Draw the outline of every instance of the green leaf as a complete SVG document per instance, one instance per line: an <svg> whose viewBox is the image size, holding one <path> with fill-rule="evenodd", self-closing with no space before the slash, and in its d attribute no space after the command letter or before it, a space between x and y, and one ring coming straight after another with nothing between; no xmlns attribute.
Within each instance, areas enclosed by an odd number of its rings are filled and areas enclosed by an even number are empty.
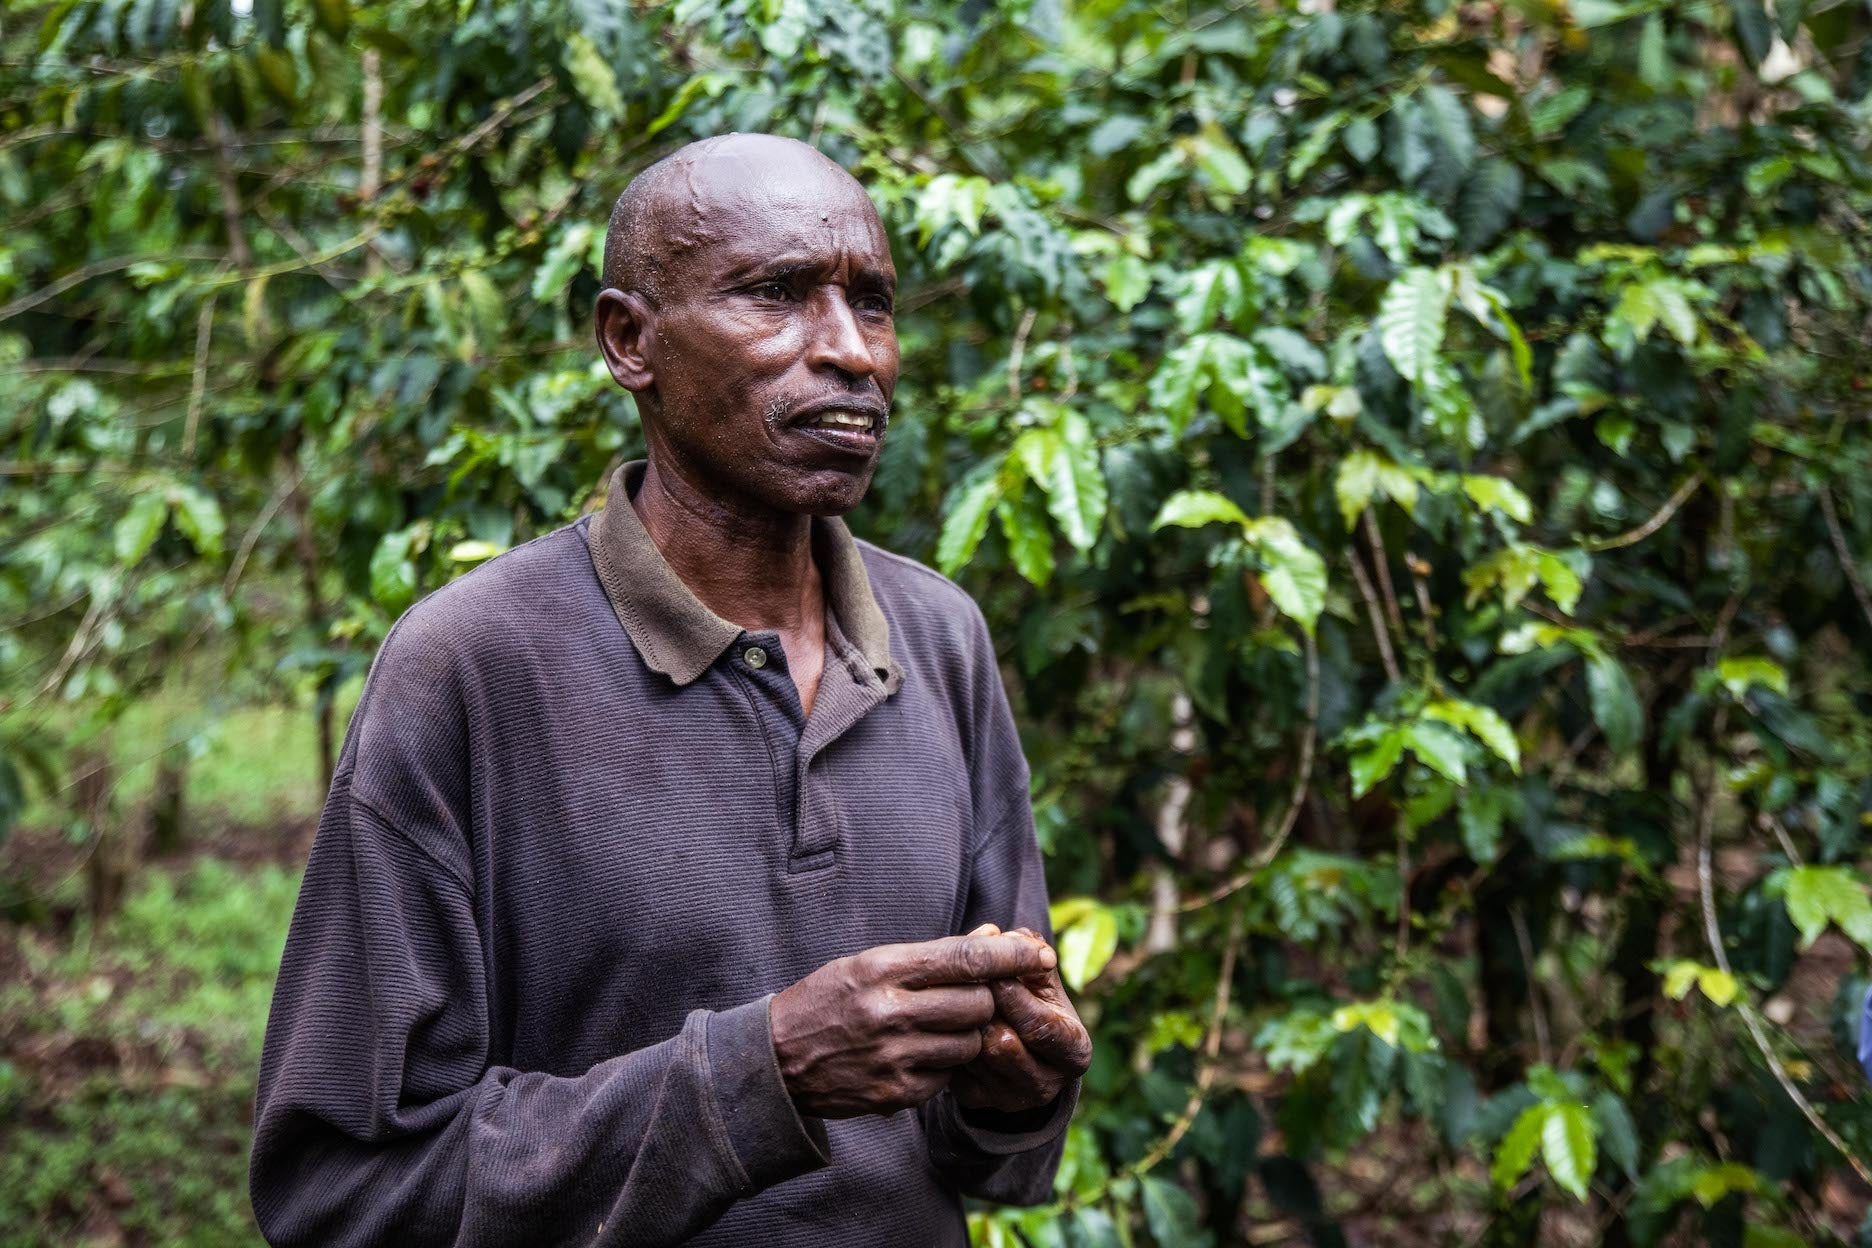
<svg viewBox="0 0 1872 1248"><path fill-rule="evenodd" d="M541 303L552 302L560 297L571 282L589 262L595 231L589 223L577 222L564 228L535 271L531 287L532 298Z"/></svg>
<svg viewBox="0 0 1872 1248"><path fill-rule="evenodd" d="M1862 946L1872 951L1872 899L1868 898L1866 888L1851 869L1842 865L1808 865L1788 869L1783 873L1778 873L1788 915L1801 935L1801 949L1809 948L1831 921Z"/></svg>
<svg viewBox="0 0 1872 1248"><path fill-rule="evenodd" d="M1246 533L1250 544L1265 568L1261 580L1276 608L1297 622L1310 635L1324 606L1327 578L1325 561L1307 545L1290 522L1278 517L1264 517L1247 522Z"/></svg>
<svg viewBox="0 0 1872 1248"><path fill-rule="evenodd" d="M1593 717L1611 750L1621 754L1634 749L1644 737L1644 713L1636 691L1623 665L1609 654L1599 652L1588 656L1586 664L1586 678Z"/></svg>
<svg viewBox="0 0 1872 1248"><path fill-rule="evenodd" d="M1362 797L1377 783L1390 774L1400 759L1406 742L1401 728L1391 728L1367 747L1352 754L1350 764L1354 798Z"/></svg>
<svg viewBox="0 0 1872 1248"><path fill-rule="evenodd" d="M1635 1125L1623 1100L1611 1091L1600 1092L1593 1102L1592 1111L1599 1141L1607 1157L1622 1170L1630 1181L1637 1182L1639 1165L1639 1142Z"/></svg>
<svg viewBox="0 0 1872 1248"><path fill-rule="evenodd" d="M1529 109L1529 124L1535 138L1548 138L1559 132L1583 111L1593 98L1591 89L1583 85L1576 85L1567 88L1532 105Z"/></svg>
<svg viewBox="0 0 1872 1248"><path fill-rule="evenodd" d="M1529 524L1532 520L1532 505L1527 496L1516 486L1506 478L1482 475L1465 475L1460 478L1462 491L1483 511L1496 510L1521 524Z"/></svg>
<svg viewBox="0 0 1872 1248"><path fill-rule="evenodd" d="M1596 1163L1594 1121L1585 1106L1577 1103L1558 1103L1551 1106L1541 1130L1541 1152L1548 1169L1560 1186L1582 1201L1586 1199Z"/></svg>
<svg viewBox="0 0 1872 1248"><path fill-rule="evenodd" d="M620 93L615 73L588 35L575 31L565 37L561 58L574 87L587 104L596 112L605 117L621 117L626 111L625 101Z"/></svg>
<svg viewBox="0 0 1872 1248"><path fill-rule="evenodd" d="M1738 1163L1726 1162L1701 1169L1692 1182L1691 1193L1703 1208L1710 1209L1732 1193L1752 1194L1760 1190L1760 1181L1755 1171Z"/></svg>
<svg viewBox="0 0 1872 1248"><path fill-rule="evenodd" d="M1032 584L1043 587L1048 583L1054 571L1053 535L1046 525L1044 513L1032 501L1024 490L1014 497L1003 497L995 504L995 512L1008 543L1010 556L1018 573Z"/></svg>
<svg viewBox="0 0 1872 1248"><path fill-rule="evenodd" d="M1734 1001L1739 991L1739 984L1732 974L1725 972L1718 968L1703 968L1698 974L1698 985L1705 997L1718 1007L1726 1007Z"/></svg>
<svg viewBox="0 0 1872 1248"><path fill-rule="evenodd" d="M1108 298L1121 312L1129 312L1145 299L1151 287L1150 269L1145 261L1133 255L1122 254L1113 258L1103 270L1102 279Z"/></svg>
<svg viewBox="0 0 1872 1248"><path fill-rule="evenodd" d="M129 509L118 521L113 531L113 547L118 560L125 567L132 567L143 559L160 533L168 516L169 506L167 497L161 491L147 490L136 498Z"/></svg>
<svg viewBox="0 0 1872 1248"><path fill-rule="evenodd" d="M1347 125L1343 134L1343 143L1348 153L1362 165L1369 165L1378 152L1380 141L1378 127L1371 119L1362 117Z"/></svg>
<svg viewBox="0 0 1872 1248"><path fill-rule="evenodd" d="M1463 579L1468 589L1467 602L1472 607L1489 589L1500 588L1505 608L1515 608L1535 584L1540 584L1561 610L1571 612L1584 586L1579 575L1558 554L1530 544L1515 542L1463 571Z"/></svg>
<svg viewBox="0 0 1872 1248"><path fill-rule="evenodd" d="M393 615L399 614L414 601L417 587L417 574L411 554L415 531L413 527L384 534L373 552L369 567L372 596L385 611Z"/></svg>
<svg viewBox="0 0 1872 1248"><path fill-rule="evenodd" d="M1174 304L1179 326L1185 334L1195 334L1213 328L1219 318L1231 320L1243 310L1246 295L1241 268L1235 260L1212 260L1190 271L1183 280L1182 289Z"/></svg>
<svg viewBox="0 0 1872 1248"><path fill-rule="evenodd" d="M1494 708L1455 699L1443 699L1428 705L1423 712L1423 717L1467 730L1518 773L1520 769L1520 754L1518 742L1511 727Z"/></svg>
<svg viewBox="0 0 1872 1248"><path fill-rule="evenodd" d="M200 554L212 559L220 558L226 524L220 505L214 497L196 488L184 486L174 490L171 495L176 526L192 543Z"/></svg>
<svg viewBox="0 0 1872 1248"><path fill-rule="evenodd" d="M1490 1170L1491 1181L1496 1187L1505 1189L1513 1186L1528 1169L1542 1143L1545 1125L1553 1107L1543 1102L1524 1109L1496 1147Z"/></svg>
<svg viewBox="0 0 1872 1248"><path fill-rule="evenodd" d="M951 576L969 561L986 532L990 516L1000 499L1001 483L997 472L985 471L971 481L963 482L950 492L936 552L938 569Z"/></svg>
<svg viewBox="0 0 1872 1248"><path fill-rule="evenodd" d="M1199 490L1182 490L1172 495L1165 501L1152 525L1153 530L1168 526L1196 528L1215 522L1231 523L1246 529L1250 522L1238 505L1226 497L1211 491Z"/></svg>
<svg viewBox="0 0 1872 1248"><path fill-rule="evenodd" d="M1441 84L1430 84L1420 92L1430 131L1437 141L1445 157L1453 164L1455 173L1466 172L1472 164L1475 152L1475 142L1467 108L1455 94Z"/></svg>
<svg viewBox="0 0 1872 1248"><path fill-rule="evenodd" d="M1062 932L1055 933L1060 974L1067 985L1076 991L1081 990L1104 970L1117 948L1118 930L1114 913L1100 904L1090 909Z"/></svg>
<svg viewBox="0 0 1872 1248"><path fill-rule="evenodd" d="M1428 378L1444 339L1448 294L1437 274L1431 269L1413 268L1399 275L1388 287L1381 302L1378 320L1380 343L1393 368L1408 381L1421 384Z"/></svg>
<svg viewBox="0 0 1872 1248"><path fill-rule="evenodd" d="M1213 1242L1212 1236L1201 1228L1198 1208L1193 1197L1183 1187L1154 1175L1146 1174L1141 1180L1142 1201L1150 1233L1158 1248L1203 1248Z"/></svg>
<svg viewBox="0 0 1872 1248"><path fill-rule="evenodd" d="M1407 725L1402 730L1404 741L1420 761L1447 779L1459 785L1465 784L1467 777L1463 739L1447 727L1433 722L1418 721Z"/></svg>
<svg viewBox="0 0 1872 1248"><path fill-rule="evenodd" d="M1212 123L1206 126L1189 140L1196 167L1208 182L1226 194L1233 196L1245 194L1249 188L1252 172L1239 150L1219 126Z"/></svg>
<svg viewBox="0 0 1872 1248"><path fill-rule="evenodd" d="M1475 252L1487 247L1514 219L1522 201L1523 179L1518 167L1505 160L1487 160L1468 177L1454 213L1458 226L1461 245L1466 251Z"/></svg>
<svg viewBox="0 0 1872 1248"><path fill-rule="evenodd" d="M710 71L698 74L686 80L661 113L646 126L643 136L647 140L679 120L696 99L706 94L711 98L719 96L730 84L730 78L727 74Z"/></svg>
<svg viewBox="0 0 1872 1248"><path fill-rule="evenodd" d="M1717 665L1718 678L1731 695L1739 699L1743 697L1751 686L1758 685L1785 696L1789 690L1788 676L1784 668L1770 659L1758 657L1723 658Z"/></svg>
<svg viewBox="0 0 1872 1248"><path fill-rule="evenodd" d="M1107 489L1096 443L1086 418L1076 410L1064 409L1058 414L1057 435L1049 449L1039 483L1047 492L1047 506L1068 542L1081 551L1091 550L1104 519L1107 503Z"/></svg>

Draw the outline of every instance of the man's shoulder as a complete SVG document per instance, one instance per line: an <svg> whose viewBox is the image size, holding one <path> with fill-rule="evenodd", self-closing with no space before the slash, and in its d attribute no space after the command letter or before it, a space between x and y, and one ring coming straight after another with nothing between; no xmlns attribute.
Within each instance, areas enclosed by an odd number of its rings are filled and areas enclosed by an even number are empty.
<svg viewBox="0 0 1872 1248"><path fill-rule="evenodd" d="M972 596L953 580L925 564L862 539L855 540L876 598L890 624L892 636L909 652L928 649L947 658L971 652L985 645L989 637L982 611Z"/></svg>
<svg viewBox="0 0 1872 1248"><path fill-rule="evenodd" d="M542 628L559 629L587 603L595 578L579 523L550 531L498 555L420 599L405 611L386 638L383 650L406 660L476 657L521 637L540 637Z"/></svg>
<svg viewBox="0 0 1872 1248"><path fill-rule="evenodd" d="M969 624L980 615L978 604L959 584L935 569L907 556L888 550L860 537L854 540L879 601L888 610L893 607L911 608L920 615L954 618Z"/></svg>

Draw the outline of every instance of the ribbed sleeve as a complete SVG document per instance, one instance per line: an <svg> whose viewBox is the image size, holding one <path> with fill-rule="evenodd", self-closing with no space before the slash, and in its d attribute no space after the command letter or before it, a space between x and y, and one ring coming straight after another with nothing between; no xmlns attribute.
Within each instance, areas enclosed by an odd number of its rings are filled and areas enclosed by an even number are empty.
<svg viewBox="0 0 1872 1248"><path fill-rule="evenodd" d="M796 1114L771 1051L767 996L723 1011L693 1010L669 1039L600 1061L573 1078L490 1063L486 948L470 889L442 847L454 796L434 779L452 771L430 748L458 730L446 717L411 716L406 699L388 737L371 724L383 690L411 673L380 670L376 673L348 737L345 762L325 808L290 930L260 1069L250 1181L255 1214L269 1242L279 1245L423 1245L675 1244L707 1227L738 1199L829 1163L824 1126ZM423 815L420 841L353 793L357 767L383 792L410 783L406 807ZM430 709L448 697L445 677L426 686ZM421 762L422 775L398 777L396 768Z"/></svg>
<svg viewBox="0 0 1872 1248"><path fill-rule="evenodd" d="M979 825L987 830L971 851L967 899L960 930L966 932L986 922L1008 929L1025 926L1051 939L1043 861L1034 833L1026 762L1020 749L1015 722L979 609L971 609L973 649L970 666L973 719L971 771L977 778ZM1053 1180L1064 1147L1065 1131L1077 1102L1079 1083L1075 1079L1044 1112L1009 1116L979 1115L972 1123L946 1090L920 1109L932 1162L959 1190L974 1197L1015 1205L1038 1205L1051 1199ZM993 1117L1007 1129L997 1130L980 1124Z"/></svg>

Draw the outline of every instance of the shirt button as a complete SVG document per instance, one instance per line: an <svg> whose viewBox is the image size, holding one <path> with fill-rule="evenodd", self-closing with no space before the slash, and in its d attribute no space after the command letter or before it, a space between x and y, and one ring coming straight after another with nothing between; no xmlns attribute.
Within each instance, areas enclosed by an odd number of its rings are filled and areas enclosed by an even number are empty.
<svg viewBox="0 0 1872 1248"><path fill-rule="evenodd" d="M757 669L763 668L769 659L767 653L762 647L752 646L745 650L743 656L744 660L749 667Z"/></svg>

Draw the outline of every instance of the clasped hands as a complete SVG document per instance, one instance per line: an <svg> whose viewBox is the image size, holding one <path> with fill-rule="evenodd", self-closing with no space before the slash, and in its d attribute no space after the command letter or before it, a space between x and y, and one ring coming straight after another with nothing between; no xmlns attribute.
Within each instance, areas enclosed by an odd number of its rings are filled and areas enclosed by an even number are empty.
<svg viewBox="0 0 1872 1248"><path fill-rule="evenodd" d="M1014 1113L1047 1105L1090 1064L1091 1040L1059 981L1056 951L1025 927L1004 933L989 923L964 936L874 948L827 964L774 996L770 1009L770 1027L780 1071L799 1111L819 1118L846 1118L918 1106L949 1086L962 1109Z"/></svg>

